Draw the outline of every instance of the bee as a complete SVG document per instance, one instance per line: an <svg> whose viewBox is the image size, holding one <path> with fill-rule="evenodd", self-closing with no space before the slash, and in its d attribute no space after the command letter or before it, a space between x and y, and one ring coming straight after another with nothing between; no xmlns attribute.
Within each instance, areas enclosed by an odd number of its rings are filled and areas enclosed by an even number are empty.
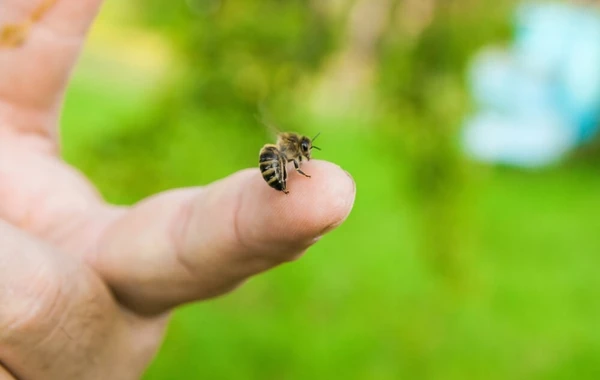
<svg viewBox="0 0 600 380"><path fill-rule="evenodd" d="M319 150L321 149L313 144L314 140L319 136L320 132L312 139L297 133L285 132L277 134L277 140L276 144L267 144L260 150L259 159L259 168L265 181L271 187L286 194L290 194L287 188L287 164L292 161L296 171L300 174L308 178L312 177L303 172L300 167L304 158L308 162L311 158L311 152L313 148Z"/></svg>

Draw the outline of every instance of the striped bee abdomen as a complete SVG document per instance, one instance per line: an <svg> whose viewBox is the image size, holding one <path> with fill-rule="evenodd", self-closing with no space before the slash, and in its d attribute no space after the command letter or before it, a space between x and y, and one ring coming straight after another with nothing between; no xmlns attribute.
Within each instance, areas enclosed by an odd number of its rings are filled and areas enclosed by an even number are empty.
<svg viewBox="0 0 600 380"><path fill-rule="evenodd" d="M282 191L287 194L288 192L286 188L287 176L286 162L288 162L275 145L268 144L261 149L259 157L259 167L263 177L269 186L279 191Z"/></svg>

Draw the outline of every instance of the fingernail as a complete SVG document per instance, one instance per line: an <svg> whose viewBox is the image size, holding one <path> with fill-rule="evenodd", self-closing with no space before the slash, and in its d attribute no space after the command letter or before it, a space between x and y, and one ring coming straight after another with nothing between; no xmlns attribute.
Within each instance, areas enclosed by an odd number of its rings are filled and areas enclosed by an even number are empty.
<svg viewBox="0 0 600 380"><path fill-rule="evenodd" d="M348 177L352 183L353 191L352 197L347 207L347 213L341 219L336 221L332 223L327 226L322 230L317 238L315 238L314 243L321 239L324 235L338 227L345 222L352 210L354 205L356 193L356 183L353 177L348 171L344 170L344 172Z"/></svg>
<svg viewBox="0 0 600 380"><path fill-rule="evenodd" d="M345 173L350 179L352 183L354 192L356 193L356 183L353 177L348 171L344 170Z"/></svg>
<svg viewBox="0 0 600 380"><path fill-rule="evenodd" d="M329 225L322 230L317 238L315 238L315 241L317 241L321 239L324 235L333 230L339 226L344 222L346 218L344 218L341 220L336 222Z"/></svg>

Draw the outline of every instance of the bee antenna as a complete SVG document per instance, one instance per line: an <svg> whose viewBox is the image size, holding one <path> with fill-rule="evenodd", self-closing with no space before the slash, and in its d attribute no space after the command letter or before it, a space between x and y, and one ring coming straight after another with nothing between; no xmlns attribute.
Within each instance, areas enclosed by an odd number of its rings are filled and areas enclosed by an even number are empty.
<svg viewBox="0 0 600 380"><path fill-rule="evenodd" d="M316 149L320 151L322 149L318 147L313 145L312 148Z"/></svg>
<svg viewBox="0 0 600 380"><path fill-rule="evenodd" d="M317 139L321 133L322 132L318 132L312 140L313 141Z"/></svg>

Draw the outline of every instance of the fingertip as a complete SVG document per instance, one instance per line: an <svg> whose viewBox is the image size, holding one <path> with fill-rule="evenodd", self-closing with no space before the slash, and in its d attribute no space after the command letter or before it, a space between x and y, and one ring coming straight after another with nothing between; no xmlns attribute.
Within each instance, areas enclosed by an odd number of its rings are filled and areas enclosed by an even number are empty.
<svg viewBox="0 0 600 380"><path fill-rule="evenodd" d="M302 177L293 179L289 185L296 187L297 199L297 204L292 206L296 215L297 221L306 228L307 235L318 237L334 229L346 220L352 209L355 200L356 186L353 177L339 166L326 161L312 161L304 166L304 170L311 173L311 178L304 182Z"/></svg>
<svg viewBox="0 0 600 380"><path fill-rule="evenodd" d="M249 176L248 195L242 205L241 223L244 227L243 235L248 236L250 241L256 241L263 250L285 252L286 250L293 254L310 246L322 236L342 224L348 217L353 207L356 190L355 182L350 174L337 165L326 161L312 160L302 165L302 170L312 177L306 178L289 168L288 181L288 194L274 190L265 183L258 171Z"/></svg>

